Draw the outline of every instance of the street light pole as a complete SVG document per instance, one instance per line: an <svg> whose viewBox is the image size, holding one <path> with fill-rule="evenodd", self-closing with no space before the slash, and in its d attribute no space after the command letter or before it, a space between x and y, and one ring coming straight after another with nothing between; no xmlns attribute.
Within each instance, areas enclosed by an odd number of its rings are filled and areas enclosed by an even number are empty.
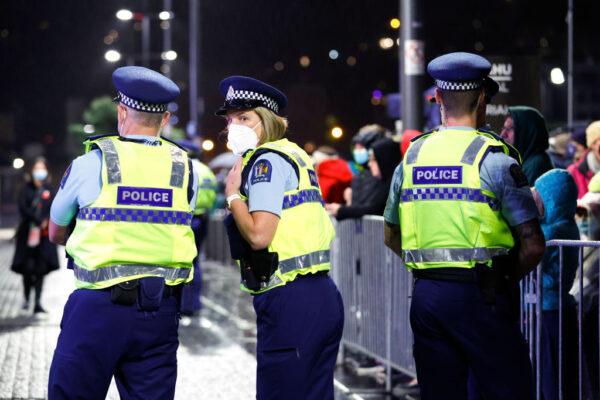
<svg viewBox="0 0 600 400"><path fill-rule="evenodd" d="M198 62L198 41L199 31L198 27L199 13L199 7L198 0L189 0L189 26L189 101L190 107L188 129L188 135L191 137L197 137L200 130L199 125L198 88L198 71L199 67Z"/></svg>
<svg viewBox="0 0 600 400"><path fill-rule="evenodd" d="M399 57L400 61L400 85L403 131L409 129L422 130L423 126L423 91L424 61L424 42L422 38L422 30L423 26L422 17L422 1L418 0L400 0L401 27L399 40L401 44Z"/></svg>
<svg viewBox="0 0 600 400"><path fill-rule="evenodd" d="M166 51L172 50L172 40L171 29L170 22L171 24L171 19L168 20L169 26L167 29L163 29L163 52L168 52ZM163 0L163 10L167 12L171 13L172 9L172 0ZM165 61L164 65L166 66L163 72L165 76L171 78L171 70L169 61Z"/></svg>
<svg viewBox="0 0 600 400"><path fill-rule="evenodd" d="M149 67L150 61L150 17L145 12L141 22L142 26L142 57L144 67Z"/></svg>
<svg viewBox="0 0 600 400"><path fill-rule="evenodd" d="M568 0L568 11L567 15L568 33L568 60L567 83L568 88L567 99L567 126L572 130L573 122L573 8L574 10L573 0Z"/></svg>

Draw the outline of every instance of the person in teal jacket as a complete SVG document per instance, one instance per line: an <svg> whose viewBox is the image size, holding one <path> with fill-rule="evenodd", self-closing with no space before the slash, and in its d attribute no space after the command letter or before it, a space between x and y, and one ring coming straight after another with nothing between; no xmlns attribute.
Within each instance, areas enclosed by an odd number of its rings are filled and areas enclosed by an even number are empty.
<svg viewBox="0 0 600 400"><path fill-rule="evenodd" d="M542 391L545 400L559 399L558 390L559 308L561 308L559 293L561 272L559 248L554 246L547 246L542 261L542 322L541 331ZM543 174L535 181L534 194L540 210L542 230L547 241L556 239L579 240L580 235L574 218L577 204L578 189L570 173L565 170L555 169ZM574 298L568 293L573 284L578 266L578 249L573 247L564 247L562 269L563 349L563 391L565 399L576 399L578 391L578 363L576 303Z"/></svg>
<svg viewBox="0 0 600 400"><path fill-rule="evenodd" d="M545 120L541 113L535 108L524 106L509 107L509 114L506 118L500 135L509 143L513 145L520 153L523 161L523 170L528 179L530 186L532 186L538 177L544 173L554 168L549 156L546 151L549 146L549 137Z"/></svg>

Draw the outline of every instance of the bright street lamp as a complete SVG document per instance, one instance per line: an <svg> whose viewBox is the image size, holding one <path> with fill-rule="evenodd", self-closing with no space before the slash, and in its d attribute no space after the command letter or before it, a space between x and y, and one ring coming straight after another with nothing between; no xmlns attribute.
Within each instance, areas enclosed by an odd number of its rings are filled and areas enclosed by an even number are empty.
<svg viewBox="0 0 600 400"><path fill-rule="evenodd" d="M557 85L561 85L565 83L565 77L563 72L561 68L556 67L551 70L550 75L550 79L553 84Z"/></svg>
<svg viewBox="0 0 600 400"><path fill-rule="evenodd" d="M203 150L208 151L210 151L214 149L214 143L212 140L208 139L202 142L202 146Z"/></svg>
<svg viewBox="0 0 600 400"><path fill-rule="evenodd" d="M331 136L336 139L340 139L343 135L343 129L337 126L331 129Z"/></svg>
<svg viewBox="0 0 600 400"><path fill-rule="evenodd" d="M161 55L162 60L169 61L175 61L173 60L177 59L177 53L173 50L170 50L163 52Z"/></svg>
<svg viewBox="0 0 600 400"><path fill-rule="evenodd" d="M24 165L25 164L23 159L21 158L15 158L13 161L13 168L16 169L21 169Z"/></svg>
<svg viewBox="0 0 600 400"><path fill-rule="evenodd" d="M106 52L104 56L105 58L108 62L116 62L120 60L121 58L121 54L117 51L112 49L107 51Z"/></svg>
<svg viewBox="0 0 600 400"><path fill-rule="evenodd" d="M168 11L161 11L158 16L160 20L166 21L172 18L172 13Z"/></svg>
<svg viewBox="0 0 600 400"><path fill-rule="evenodd" d="M394 41L392 38L388 37L384 37L379 40L379 46L383 49L389 49L394 46Z"/></svg>
<svg viewBox="0 0 600 400"><path fill-rule="evenodd" d="M117 10L116 16L119 20L126 21L131 20L133 17L133 12L127 9L122 9L118 11Z"/></svg>

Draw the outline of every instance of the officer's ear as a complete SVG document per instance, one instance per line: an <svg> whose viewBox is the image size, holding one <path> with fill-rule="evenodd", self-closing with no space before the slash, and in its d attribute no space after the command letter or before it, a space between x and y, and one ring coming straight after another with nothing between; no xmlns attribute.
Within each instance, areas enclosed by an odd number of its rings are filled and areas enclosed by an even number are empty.
<svg viewBox="0 0 600 400"><path fill-rule="evenodd" d="M161 123L160 127L162 128L167 125L167 124L169 121L171 113L168 111L166 111L163 115L161 122Z"/></svg>
<svg viewBox="0 0 600 400"><path fill-rule="evenodd" d="M120 122L124 121L127 115L127 109L123 104L119 103L117 107L118 118L118 122Z"/></svg>
<svg viewBox="0 0 600 400"><path fill-rule="evenodd" d="M442 100L441 91L439 88L436 88L435 91L435 99L437 104L440 105L442 104Z"/></svg>

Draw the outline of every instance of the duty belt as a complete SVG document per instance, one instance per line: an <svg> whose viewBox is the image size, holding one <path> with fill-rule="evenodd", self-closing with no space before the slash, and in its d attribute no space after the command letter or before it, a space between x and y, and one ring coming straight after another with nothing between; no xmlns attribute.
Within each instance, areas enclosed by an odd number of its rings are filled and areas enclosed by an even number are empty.
<svg viewBox="0 0 600 400"><path fill-rule="evenodd" d="M429 269L416 269L412 270L413 276L418 279L423 279L447 281L455 282L472 283L478 282L477 275L475 269L453 268L431 268Z"/></svg>

